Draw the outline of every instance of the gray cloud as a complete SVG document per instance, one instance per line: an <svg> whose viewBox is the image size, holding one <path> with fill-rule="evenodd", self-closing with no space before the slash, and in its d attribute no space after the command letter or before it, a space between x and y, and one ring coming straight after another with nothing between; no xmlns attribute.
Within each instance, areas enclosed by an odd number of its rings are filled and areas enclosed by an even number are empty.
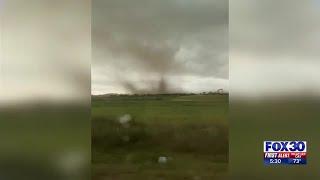
<svg viewBox="0 0 320 180"><path fill-rule="evenodd" d="M91 53L90 34L90 23L91 18L90 9L90 2L87 0L57 0L53 1L49 0L31 0L27 1L15 0L6 1L2 0L0 3L0 43L0 106L3 104L27 103L41 100L61 102L70 101L80 101L86 103L90 101L90 57Z"/></svg>
<svg viewBox="0 0 320 180"><path fill-rule="evenodd" d="M299 58L309 56L319 56L319 35L320 26L319 22L320 14L320 0L309 0L305 1L295 0L271 0L258 2L254 0L239 0L230 2L230 22L231 26L230 31L230 43L233 49L245 53L250 53L254 52L260 55L283 57L292 56L292 57L299 56Z"/></svg>
<svg viewBox="0 0 320 180"><path fill-rule="evenodd" d="M319 64L320 30L320 0L309 0L305 1L295 0L268 0L264 1L248 0L234 0L230 2L230 56L231 66L230 75L231 93L233 97L256 97L285 96L292 95L299 97L309 95L315 95L319 96L320 82Z"/></svg>
<svg viewBox="0 0 320 180"><path fill-rule="evenodd" d="M228 1L224 0L201 0L197 1L183 0L164 0L160 1L150 0L129 1L121 0L93 0L93 7L92 37L93 43L93 71L92 69L93 92L106 92L110 91L137 92L141 91L148 92L199 91L199 88L184 85L178 80L188 76L200 79L206 78L212 81L224 79L225 83L223 88L227 88L228 70ZM214 90L222 87L216 87L208 86L206 90Z"/></svg>

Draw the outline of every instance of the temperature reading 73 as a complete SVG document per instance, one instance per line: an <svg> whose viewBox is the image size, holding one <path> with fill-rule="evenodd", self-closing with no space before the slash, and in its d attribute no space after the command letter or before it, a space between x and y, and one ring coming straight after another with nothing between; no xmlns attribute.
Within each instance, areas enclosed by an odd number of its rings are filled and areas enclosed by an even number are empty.
<svg viewBox="0 0 320 180"><path fill-rule="evenodd" d="M301 159L293 159L293 163L295 164L299 164L301 161Z"/></svg>

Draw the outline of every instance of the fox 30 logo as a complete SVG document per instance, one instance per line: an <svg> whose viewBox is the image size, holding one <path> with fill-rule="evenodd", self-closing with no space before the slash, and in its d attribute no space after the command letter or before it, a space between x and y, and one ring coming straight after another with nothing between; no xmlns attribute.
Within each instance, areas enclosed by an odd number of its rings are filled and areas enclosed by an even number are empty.
<svg viewBox="0 0 320 180"><path fill-rule="evenodd" d="M264 141L263 145L264 151L264 163L268 165L271 164L288 164L292 165L299 164L306 164L307 150L307 142L305 141Z"/></svg>

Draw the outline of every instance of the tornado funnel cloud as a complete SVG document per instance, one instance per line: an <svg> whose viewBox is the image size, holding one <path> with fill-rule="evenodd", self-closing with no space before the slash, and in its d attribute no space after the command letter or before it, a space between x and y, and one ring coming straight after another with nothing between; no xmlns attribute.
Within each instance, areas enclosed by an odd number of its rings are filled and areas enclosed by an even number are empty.
<svg viewBox="0 0 320 180"><path fill-rule="evenodd" d="M228 1L215 0L195 1L165 0L161 1L153 0L123 1L121 0L95 0L93 4L92 33L93 53L92 74L93 83L92 90L100 94L107 93L163 93L216 91L221 88L228 90Z"/></svg>

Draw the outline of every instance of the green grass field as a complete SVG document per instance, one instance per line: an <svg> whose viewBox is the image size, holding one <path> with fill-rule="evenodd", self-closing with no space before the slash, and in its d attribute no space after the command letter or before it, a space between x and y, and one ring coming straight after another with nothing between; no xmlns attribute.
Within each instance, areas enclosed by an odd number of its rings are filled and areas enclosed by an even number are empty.
<svg viewBox="0 0 320 180"><path fill-rule="evenodd" d="M138 180L142 179L151 180L173 180L188 179L193 180L220 179L224 179L227 173L228 153L228 123L227 119L228 103L228 95L150 95L148 96L92 96L92 162L93 160L92 173L93 179L132 180ZM162 157L166 158L165 162L158 161Z"/></svg>

